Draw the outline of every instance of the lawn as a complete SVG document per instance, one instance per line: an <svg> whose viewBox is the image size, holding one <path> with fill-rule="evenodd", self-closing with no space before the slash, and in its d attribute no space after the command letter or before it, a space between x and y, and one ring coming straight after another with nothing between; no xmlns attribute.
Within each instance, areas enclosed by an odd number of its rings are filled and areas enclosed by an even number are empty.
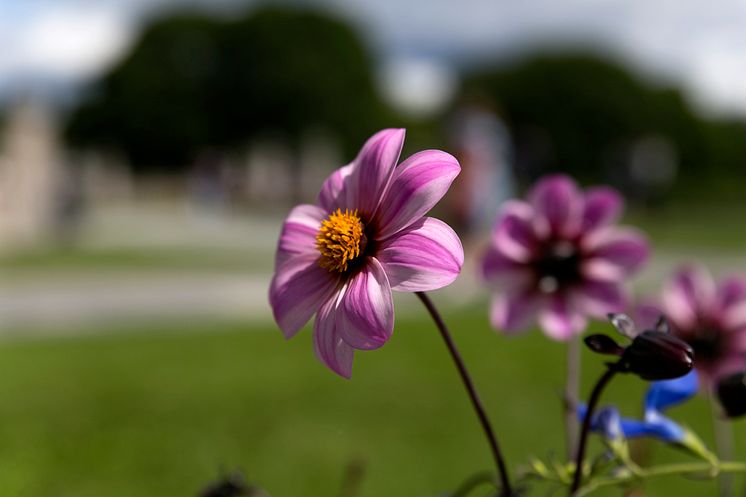
<svg viewBox="0 0 746 497"><path fill-rule="evenodd" d="M227 469L238 468L267 488L274 497L336 497L345 466L354 459L365 461L366 473L360 497L433 497L455 487L467 474L490 467L489 453L439 336L428 321L408 318L398 320L394 338L380 351L358 354L353 380L345 382L322 367L313 356L308 329L287 343L276 330L235 322L154 323L134 330L120 324L74 336L39 339L12 337L0 342L0 399L0 495L6 497L196 496L201 487ZM534 333L522 338L505 338L487 330L485 310L480 306L447 313L457 341L473 372L513 469L523 464L530 455L562 454L559 396L563 371L563 347ZM712 483L669 479L652 482L649 495L715 495ZM638 413L642 381L623 377L607 391L606 401L622 401L627 415ZM671 412L711 440L709 409L702 398ZM587 393L590 377L600 372L601 358L584 353ZM685 460L687 456L654 444L655 457L665 460ZM746 437L741 425L739 447ZM531 495L547 495L546 489Z"/></svg>

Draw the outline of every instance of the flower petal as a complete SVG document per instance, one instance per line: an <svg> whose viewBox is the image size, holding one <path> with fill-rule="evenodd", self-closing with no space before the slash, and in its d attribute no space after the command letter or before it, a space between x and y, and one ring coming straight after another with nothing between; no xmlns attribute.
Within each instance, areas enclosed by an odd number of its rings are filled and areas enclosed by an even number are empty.
<svg viewBox="0 0 746 497"><path fill-rule="evenodd" d="M289 214L283 225L278 244L276 259L276 268L288 258L299 254L319 256L316 246L316 236L321 226L321 222L326 216L326 211L320 207L314 205L305 204L295 207Z"/></svg>
<svg viewBox="0 0 746 497"><path fill-rule="evenodd" d="M534 323L537 313L543 304L543 296L529 291L523 291L514 293L502 292L496 294L492 297L490 312L490 321L493 328L499 331L512 334L525 331Z"/></svg>
<svg viewBox="0 0 746 497"><path fill-rule="evenodd" d="M641 268L648 259L650 250L647 240L639 231L629 228L607 227L593 232L582 241L582 248L587 254L587 258L582 265L582 271L585 276L591 279L609 281L618 281L628 276Z"/></svg>
<svg viewBox="0 0 746 497"><path fill-rule="evenodd" d="M544 218L548 223L552 233L564 237L572 236L578 233L581 226L583 211L583 197L576 184L572 179L564 175L553 175L540 180L529 193L528 198L538 214Z"/></svg>
<svg viewBox="0 0 746 497"><path fill-rule="evenodd" d="M746 303L746 281L741 277L729 277L724 280L718 285L716 298L719 310L725 310L734 305L738 305Z"/></svg>
<svg viewBox="0 0 746 497"><path fill-rule="evenodd" d="M434 290L446 286L454 281L460 272L464 261L464 253L460 240L454 231L445 223L435 218L423 217L418 221L392 237L382 242L376 256L388 277L392 290L413 292Z"/></svg>
<svg viewBox="0 0 746 497"><path fill-rule="evenodd" d="M315 352L320 361L333 371L343 377L350 379L352 372L354 349L343 340L337 326L337 319L339 299L333 296L320 308L314 323L313 343Z"/></svg>
<svg viewBox="0 0 746 497"><path fill-rule="evenodd" d="M380 240L387 238L415 222L428 212L445 194L460 171L460 167L457 160L449 154L438 150L427 150L415 154L407 159L395 169L390 186L381 202L375 221L377 227L376 238Z"/></svg>
<svg viewBox="0 0 746 497"><path fill-rule="evenodd" d="M625 296L620 285L612 282L586 281L572 291L572 304L585 314L597 318L603 318L609 313L615 313L624 310L626 300Z"/></svg>
<svg viewBox="0 0 746 497"><path fill-rule="evenodd" d="M297 255L285 259L277 268L271 283L269 298L275 320L286 338L291 338L302 328L325 301L329 299L338 285L338 278L319 266L317 255Z"/></svg>
<svg viewBox="0 0 746 497"><path fill-rule="evenodd" d="M581 333L587 327L587 320L578 312L570 307L567 301L564 297L557 295L550 302L539 314L539 323L544 332L547 336L556 340L565 341Z"/></svg>
<svg viewBox="0 0 746 497"><path fill-rule="evenodd" d="M328 212L332 212L339 208L346 208L346 192L348 179L352 171L353 165L349 164L334 171L325 181L318 196L318 204Z"/></svg>
<svg viewBox="0 0 746 497"><path fill-rule="evenodd" d="M683 402L695 395L697 393L699 386L698 376L696 370L692 370L687 374L676 379L657 381L652 382L646 394L645 401L645 408L662 411L670 407Z"/></svg>
<svg viewBox="0 0 746 497"><path fill-rule="evenodd" d="M366 350L380 348L393 334L394 315L393 300L390 285L384 269L378 260L373 257L368 257L364 267L348 281L339 307L341 311L338 315L338 329L345 342L353 348Z"/></svg>
<svg viewBox="0 0 746 497"><path fill-rule="evenodd" d="M624 207L624 203L620 194L614 189L607 187L595 187L586 189L583 216L583 231L589 231L612 223L618 219Z"/></svg>
<svg viewBox="0 0 746 497"><path fill-rule="evenodd" d="M492 240L496 249L507 257L517 262L527 262L532 258L536 249L537 240L534 228L534 210L528 203L512 200L504 203L499 218L492 235Z"/></svg>
<svg viewBox="0 0 746 497"><path fill-rule="evenodd" d="M535 277L533 271L526 265L517 263L494 248L490 247L485 253L481 261L481 266L482 276L485 281L507 291L511 291L511 288L525 288L532 282Z"/></svg>
<svg viewBox="0 0 746 497"><path fill-rule="evenodd" d="M662 299L666 312L666 316L678 327L682 329L688 329L696 323L700 314L709 312L712 303L716 293L715 282L707 270L699 266L691 266L680 269L664 287L662 294Z"/></svg>
<svg viewBox="0 0 746 497"><path fill-rule="evenodd" d="M366 220L372 219L388 187L396 165L404 142L405 130L401 129L386 129L377 133L367 141L354 161L348 180L347 197L344 207L352 209L358 209Z"/></svg>

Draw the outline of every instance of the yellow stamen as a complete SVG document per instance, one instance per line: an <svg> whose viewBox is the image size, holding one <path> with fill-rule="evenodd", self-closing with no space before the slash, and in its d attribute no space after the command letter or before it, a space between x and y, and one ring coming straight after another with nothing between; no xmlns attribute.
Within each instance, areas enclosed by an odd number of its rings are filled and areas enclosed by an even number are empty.
<svg viewBox="0 0 746 497"><path fill-rule="evenodd" d="M338 209L331 213L327 219L323 221L320 230L316 236L317 247L321 254L319 265L330 272L343 272L347 270L350 262L360 256L365 247L367 241L364 232L364 227L357 210L351 211Z"/></svg>

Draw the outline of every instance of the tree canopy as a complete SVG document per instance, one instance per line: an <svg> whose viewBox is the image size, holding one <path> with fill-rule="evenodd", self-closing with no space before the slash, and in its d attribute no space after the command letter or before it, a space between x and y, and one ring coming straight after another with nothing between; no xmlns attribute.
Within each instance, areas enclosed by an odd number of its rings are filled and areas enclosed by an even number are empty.
<svg viewBox="0 0 746 497"><path fill-rule="evenodd" d="M188 165L201 150L212 147L235 148L258 136L269 135L278 136L292 144L308 128L321 127L331 130L340 138L347 152L354 151L369 133L382 125L387 111L375 91L371 57L355 31L344 23L313 11L265 7L235 19L223 20L199 14L182 14L157 20L146 29L130 53L95 85L87 99L71 114L66 134L74 145L103 147L119 151L138 169L178 169Z"/></svg>

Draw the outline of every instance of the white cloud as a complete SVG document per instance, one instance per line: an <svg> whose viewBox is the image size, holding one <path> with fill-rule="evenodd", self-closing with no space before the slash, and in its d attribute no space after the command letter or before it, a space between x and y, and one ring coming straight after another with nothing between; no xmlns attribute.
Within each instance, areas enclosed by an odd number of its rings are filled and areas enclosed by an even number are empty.
<svg viewBox="0 0 746 497"><path fill-rule="evenodd" d="M605 48L623 56L645 70L678 81L695 101L712 112L746 111L746 58L742 49L746 44L746 3L742 0L719 0L711 3L697 0L422 0L295 0L299 2L321 5L347 16L363 27L385 58L436 59L440 57L462 58L471 54L505 56L544 43L580 42L592 48ZM0 4L0 81L30 74L77 80L96 74L119 55L131 41L137 22L156 8L188 3L217 8L237 4L242 0L23 0L25 18L19 22L9 13L12 9Z"/></svg>
<svg viewBox="0 0 746 497"><path fill-rule="evenodd" d="M114 8L93 8L81 10L60 8L52 8L41 11L36 16L16 24L5 25L5 37L9 39L10 47L0 54L0 71L8 77L21 77L36 76L67 80L78 80L95 75L119 56L128 45L131 39L131 29Z"/></svg>

